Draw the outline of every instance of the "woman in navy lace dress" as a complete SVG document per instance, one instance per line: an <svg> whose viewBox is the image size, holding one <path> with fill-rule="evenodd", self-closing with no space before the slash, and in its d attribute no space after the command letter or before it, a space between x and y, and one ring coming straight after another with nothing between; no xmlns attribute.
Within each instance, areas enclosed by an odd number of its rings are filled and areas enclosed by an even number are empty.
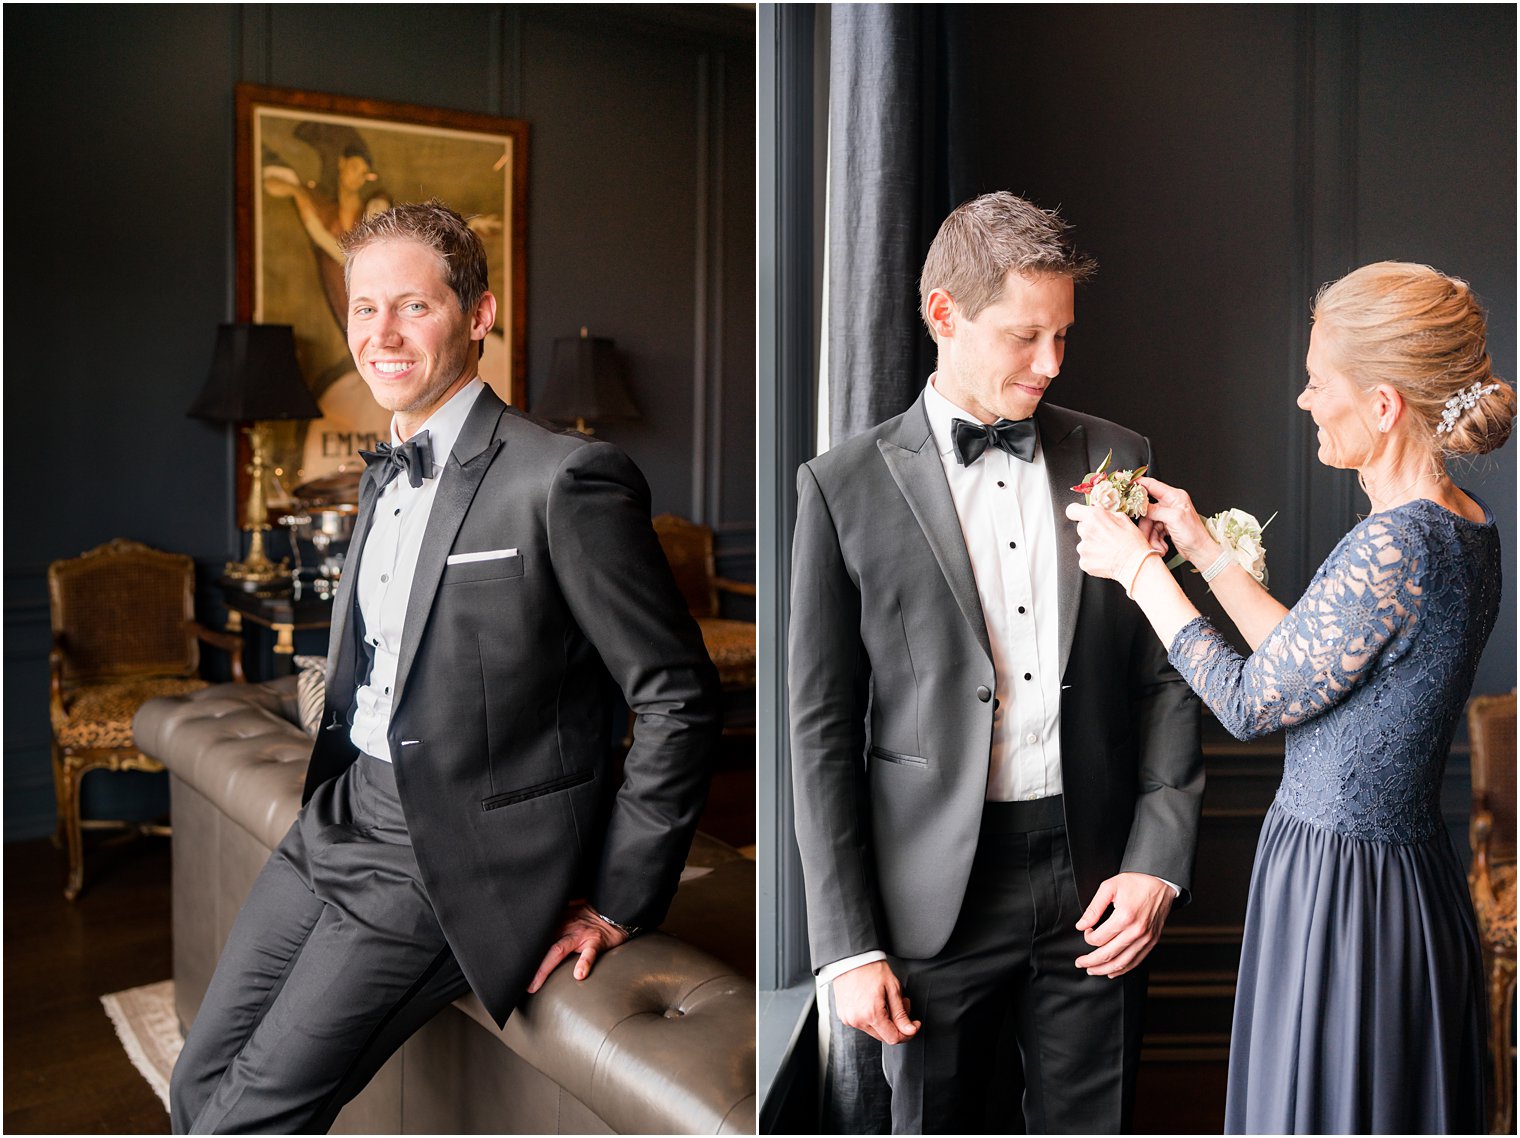
<svg viewBox="0 0 1520 1138"><path fill-rule="evenodd" d="M1320 462L1357 471L1372 512L1341 540L1290 612L1211 538L1184 492L1147 478L1152 515L1205 578L1253 652L1243 659L1190 602L1135 526L1122 515L1074 505L1082 569L1123 584L1168 646L1172 663L1238 739L1286 730L1285 776L1263 826L1251 883L1231 1046L1226 1131L1233 1133L1446 1133L1484 1130L1485 980L1464 871L1442 822L1438 795L1446 754L1497 613L1501 586L1499 538L1489 509L1452 483L1444 468L1448 456L1487 453L1509 438L1515 393L1490 372L1483 314L1467 285L1422 266L1383 262L1358 270L1320 292L1307 360L1308 384L1297 401L1317 425Z"/></svg>

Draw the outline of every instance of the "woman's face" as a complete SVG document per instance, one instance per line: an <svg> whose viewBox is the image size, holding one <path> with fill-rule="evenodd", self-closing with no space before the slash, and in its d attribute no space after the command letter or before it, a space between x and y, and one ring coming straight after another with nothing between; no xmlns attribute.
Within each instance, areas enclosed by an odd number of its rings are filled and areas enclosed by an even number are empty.
<svg viewBox="0 0 1520 1138"><path fill-rule="evenodd" d="M339 160L339 179L342 189L353 192L359 190L369 181L374 179L368 160L358 155L348 155Z"/></svg>
<svg viewBox="0 0 1520 1138"><path fill-rule="evenodd" d="M1306 363L1308 382L1296 401L1298 406L1309 413L1317 427L1318 460L1327 466L1348 469L1360 467L1370 458L1377 444L1368 403L1369 397L1332 363L1335 333L1316 323L1312 328Z"/></svg>

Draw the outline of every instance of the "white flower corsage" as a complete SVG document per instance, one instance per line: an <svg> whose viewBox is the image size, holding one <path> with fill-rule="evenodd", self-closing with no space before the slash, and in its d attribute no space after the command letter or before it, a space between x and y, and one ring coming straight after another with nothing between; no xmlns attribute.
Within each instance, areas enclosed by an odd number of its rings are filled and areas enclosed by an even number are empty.
<svg viewBox="0 0 1520 1138"><path fill-rule="evenodd" d="M1085 504L1104 510L1123 514L1137 521L1146 515L1149 502L1148 495L1137 480L1146 473L1147 465L1134 470L1106 471L1113 454L1110 450L1097 470L1087 475L1083 482L1071 488L1075 492L1084 494Z"/></svg>
<svg viewBox="0 0 1520 1138"><path fill-rule="evenodd" d="M1211 537L1222 546L1224 551L1215 566L1204 572L1205 580L1212 580L1230 560L1237 561L1257 582L1266 585L1268 577L1263 532L1275 517L1275 513L1264 523L1259 523L1255 516L1240 509L1231 508L1204 519L1204 524ZM1180 554L1168 562L1168 568L1176 568L1186 559Z"/></svg>

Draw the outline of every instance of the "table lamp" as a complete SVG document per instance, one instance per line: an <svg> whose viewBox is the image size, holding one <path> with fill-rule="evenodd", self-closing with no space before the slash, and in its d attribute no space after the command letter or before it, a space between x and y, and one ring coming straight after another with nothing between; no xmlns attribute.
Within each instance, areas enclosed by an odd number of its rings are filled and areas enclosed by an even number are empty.
<svg viewBox="0 0 1520 1138"><path fill-rule="evenodd" d="M251 480L243 529L251 534L247 558L227 563L225 577L249 587L266 586L286 576L285 565L271 562L265 554L264 534L269 528L264 476L269 468L270 434L269 421L320 418L321 410L307 387L296 360L293 331L290 325L224 324L219 327L212 363L205 385L187 413L193 417L231 424L246 422L252 455L248 470Z"/></svg>

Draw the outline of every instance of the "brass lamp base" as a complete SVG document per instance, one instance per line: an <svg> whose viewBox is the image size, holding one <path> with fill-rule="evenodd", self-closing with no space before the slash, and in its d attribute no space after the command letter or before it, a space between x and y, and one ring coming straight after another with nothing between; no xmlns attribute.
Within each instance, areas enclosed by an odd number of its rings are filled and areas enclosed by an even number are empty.
<svg viewBox="0 0 1520 1138"><path fill-rule="evenodd" d="M224 572L224 578L240 583L249 590L289 579L288 561L284 559L277 563L269 560L265 554L264 534L270 528L267 519L268 510L264 484L265 473L268 468L269 426L263 422L255 422L244 430L249 437L252 456L247 470L250 476L250 487L243 530L251 535L248 555L244 560L227 562Z"/></svg>
<svg viewBox="0 0 1520 1138"><path fill-rule="evenodd" d="M226 580L238 583L250 591L279 583L289 584L290 572L287 559L282 559L278 564L265 559L260 563L251 559L243 561L231 561L226 563L223 576Z"/></svg>

